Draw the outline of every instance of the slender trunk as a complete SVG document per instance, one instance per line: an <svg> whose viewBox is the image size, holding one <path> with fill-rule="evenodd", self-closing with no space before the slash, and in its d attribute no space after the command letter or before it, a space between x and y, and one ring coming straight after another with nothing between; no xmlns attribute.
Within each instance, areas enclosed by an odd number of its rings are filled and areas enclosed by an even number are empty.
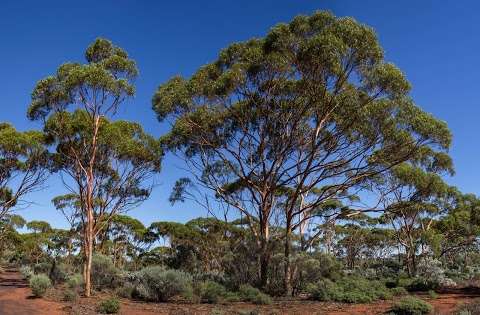
<svg viewBox="0 0 480 315"><path fill-rule="evenodd" d="M87 216L86 242L85 259L85 296L90 298L91 294L91 271L93 251L94 242L93 241L93 212L91 208L89 208Z"/></svg>
<svg viewBox="0 0 480 315"><path fill-rule="evenodd" d="M268 274L270 259L269 236L269 229L268 222L262 221L264 222L260 222L261 233L260 260L260 284L262 288L266 287L268 283Z"/></svg>
<svg viewBox="0 0 480 315"><path fill-rule="evenodd" d="M287 219L285 239L284 258L285 262L284 271L284 288L285 292L283 293L287 296L291 296L293 294L292 289L292 281L291 276L292 274L290 258L291 252L291 220Z"/></svg>
<svg viewBox="0 0 480 315"><path fill-rule="evenodd" d="M94 242L94 171L95 160L97 149L97 141L100 122L100 116L96 116L94 119L94 127L92 141L92 153L86 174L87 180L86 198L85 199L86 203L85 207L87 212L86 217L86 245L87 247L85 251L85 297L91 297L91 271Z"/></svg>

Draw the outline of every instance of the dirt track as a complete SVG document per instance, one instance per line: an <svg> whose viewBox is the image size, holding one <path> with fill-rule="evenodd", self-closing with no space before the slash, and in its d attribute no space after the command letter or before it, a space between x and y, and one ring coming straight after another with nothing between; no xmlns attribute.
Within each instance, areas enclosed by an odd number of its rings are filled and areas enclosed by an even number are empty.
<svg viewBox="0 0 480 315"><path fill-rule="evenodd" d="M63 305L53 302L35 298L31 295L31 291L26 282L17 271L12 270L8 270L0 274L0 315L62 315L66 313L62 311Z"/></svg>

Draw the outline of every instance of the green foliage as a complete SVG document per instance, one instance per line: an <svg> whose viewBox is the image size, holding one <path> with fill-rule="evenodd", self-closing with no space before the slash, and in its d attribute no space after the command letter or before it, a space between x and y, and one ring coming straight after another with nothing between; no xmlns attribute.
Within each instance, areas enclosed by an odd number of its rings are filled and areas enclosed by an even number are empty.
<svg viewBox="0 0 480 315"><path fill-rule="evenodd" d="M261 292L260 290L249 285L242 285L239 289L239 294L244 301L247 301L256 304L270 304L273 302L272 301L271 297L266 294Z"/></svg>
<svg viewBox="0 0 480 315"><path fill-rule="evenodd" d="M119 269L115 267L110 257L105 256L100 254L94 254L92 261L92 281L94 285L97 289L114 288L120 284L121 280L121 274Z"/></svg>
<svg viewBox="0 0 480 315"><path fill-rule="evenodd" d="M80 274L74 274L74 275L69 276L66 282L67 286L71 289L75 289L76 290L82 286L84 282L83 276Z"/></svg>
<svg viewBox="0 0 480 315"><path fill-rule="evenodd" d="M478 299L476 299L471 302L464 304L458 307L454 314L457 315L480 315L480 300Z"/></svg>
<svg viewBox="0 0 480 315"><path fill-rule="evenodd" d="M401 300L394 304L390 311L394 314L399 315L417 315L428 314L432 312L433 308L431 305L420 299L415 297L409 296L410 297L405 297L401 299Z"/></svg>
<svg viewBox="0 0 480 315"><path fill-rule="evenodd" d="M97 311L102 314L115 314L119 312L120 310L120 302L117 298L111 297L113 298L106 299L100 302L100 303L97 308Z"/></svg>
<svg viewBox="0 0 480 315"><path fill-rule="evenodd" d="M434 290L438 288L439 284L435 281L434 280L421 277L417 277L413 279L413 281L407 286L407 290L413 292L423 291L425 292L430 290Z"/></svg>
<svg viewBox="0 0 480 315"><path fill-rule="evenodd" d="M335 282L328 279L322 279L315 284L311 284L308 288L308 291L312 299L323 301L333 301L351 303L366 303L381 299L388 299L392 297L392 292L388 289L385 286L381 281L373 281L353 276L346 276Z"/></svg>
<svg viewBox="0 0 480 315"><path fill-rule="evenodd" d="M24 279L29 280L34 274L34 272L30 266L26 265L20 267L20 272L24 278Z"/></svg>
<svg viewBox="0 0 480 315"><path fill-rule="evenodd" d="M438 298L438 294L433 290L429 290L428 293L429 297L433 299L434 299Z"/></svg>
<svg viewBox="0 0 480 315"><path fill-rule="evenodd" d="M63 294L63 300L67 302L75 302L78 298L78 293L74 290L70 289L66 289Z"/></svg>
<svg viewBox="0 0 480 315"><path fill-rule="evenodd" d="M33 131L19 132L14 127L7 123L0 123L0 168L2 171L0 174L0 219L4 219L18 204L27 194L36 190L42 185L47 176L49 165L49 154L46 146L46 140L43 134L38 131Z"/></svg>
<svg viewBox="0 0 480 315"><path fill-rule="evenodd" d="M44 274L38 274L40 275L35 275L31 276L29 283L30 289L31 287L32 292L35 297L43 297L49 287L50 288L52 285L50 278Z"/></svg>
<svg viewBox="0 0 480 315"><path fill-rule="evenodd" d="M395 288L391 288L390 291L391 292L393 296L398 296L407 295L408 293L408 291L403 287L393 287Z"/></svg>
<svg viewBox="0 0 480 315"><path fill-rule="evenodd" d="M141 270L136 273L134 282L135 288L134 295L142 299L149 301L164 302L175 296L191 290L192 282L192 278L189 274L175 270L166 270L159 266L150 266L152 267L147 267Z"/></svg>
<svg viewBox="0 0 480 315"><path fill-rule="evenodd" d="M215 61L200 68L188 78L177 76L159 86L152 99L152 105L159 121L173 121L172 129L161 139L165 147L184 157L195 167L190 169L196 182L183 178L176 182L170 201L181 201L192 194L195 184L214 192L215 198L241 211L246 218L256 240L252 245L259 245L254 251L263 265L259 272L262 288L271 283L275 292L280 277L271 278L271 248L277 239L266 232L275 212L285 213L284 222L292 222L313 210L318 217L349 218L352 211L337 202L339 213L333 214L329 202L343 200L355 201L356 195L349 188L380 186L386 183L383 177L386 173L421 190L433 186L435 191L446 191L438 171L454 172L447 153L452 137L446 123L421 110L409 96L410 86L400 70L386 60L374 30L350 18L338 18L331 13L319 11L309 16L297 16L290 22L274 26L264 38L257 38L233 44L222 50ZM326 183L343 183L339 185L326 185Z"/></svg>
<svg viewBox="0 0 480 315"><path fill-rule="evenodd" d="M196 284L194 292L200 297L202 301L215 304L222 300L225 297L227 292L224 286L213 281L207 281Z"/></svg>

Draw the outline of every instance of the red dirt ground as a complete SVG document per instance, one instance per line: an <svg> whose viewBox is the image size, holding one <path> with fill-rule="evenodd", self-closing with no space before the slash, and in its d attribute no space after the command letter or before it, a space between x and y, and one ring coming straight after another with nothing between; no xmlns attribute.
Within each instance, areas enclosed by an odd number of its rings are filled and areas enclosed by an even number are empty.
<svg viewBox="0 0 480 315"><path fill-rule="evenodd" d="M28 287L26 281L22 279L21 275L17 272L13 270L8 270L0 274L0 315L58 315L65 314L62 304L42 299L35 298L31 295L31 291Z"/></svg>
<svg viewBox="0 0 480 315"><path fill-rule="evenodd" d="M311 315L348 315L363 314L367 315L384 314L395 301L383 301L367 304L354 304L328 303L298 300L286 301L278 301L271 305L261 306L245 303L237 303L225 305L166 303L155 304L123 300L120 314L126 315L209 315L216 309L221 314L236 314L240 311L250 311L255 310L264 315ZM0 315L29 315L96 314L95 309L102 296L97 296L90 298L83 298L73 305L68 305L48 299L37 299L31 296L31 292L26 282L16 270L8 270L0 274ZM434 306L436 315L452 314L459 305L471 302L473 298L480 297L480 289L471 289L469 290L459 290L442 293L437 299L431 299L426 296L419 296Z"/></svg>

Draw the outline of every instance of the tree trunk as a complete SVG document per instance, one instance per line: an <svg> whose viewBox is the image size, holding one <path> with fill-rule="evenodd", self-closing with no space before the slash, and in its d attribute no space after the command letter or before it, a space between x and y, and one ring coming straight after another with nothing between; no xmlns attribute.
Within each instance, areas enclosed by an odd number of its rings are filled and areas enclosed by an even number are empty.
<svg viewBox="0 0 480 315"><path fill-rule="evenodd" d="M260 285L263 289L267 286L268 282L268 274L270 259L269 236L269 229L268 222L260 222L261 233L260 260Z"/></svg>
<svg viewBox="0 0 480 315"><path fill-rule="evenodd" d="M290 258L291 252L291 223L289 219L287 220L286 229L285 239L284 258L285 262L284 271L284 294L287 296L291 296L293 295L292 284L292 274Z"/></svg>
<svg viewBox="0 0 480 315"><path fill-rule="evenodd" d="M94 235L93 230L93 209L89 206L87 212L86 233L85 238L86 242L84 267L85 293L86 298L91 296L91 270L92 264L93 248L94 244L93 239Z"/></svg>

